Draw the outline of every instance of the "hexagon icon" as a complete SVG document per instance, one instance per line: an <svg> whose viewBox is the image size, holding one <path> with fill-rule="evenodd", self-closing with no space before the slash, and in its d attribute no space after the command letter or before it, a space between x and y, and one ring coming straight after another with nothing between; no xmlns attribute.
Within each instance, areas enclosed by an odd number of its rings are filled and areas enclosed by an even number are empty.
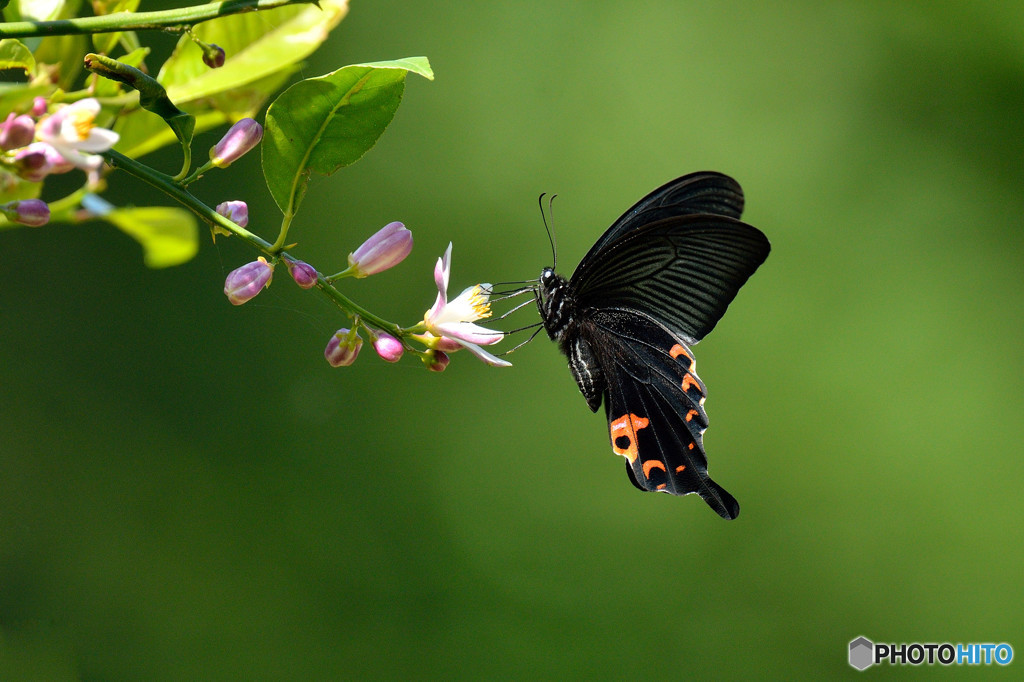
<svg viewBox="0 0 1024 682"><path fill-rule="evenodd" d="M849 664L853 667L862 671L873 664L873 642L861 636L849 643Z"/></svg>

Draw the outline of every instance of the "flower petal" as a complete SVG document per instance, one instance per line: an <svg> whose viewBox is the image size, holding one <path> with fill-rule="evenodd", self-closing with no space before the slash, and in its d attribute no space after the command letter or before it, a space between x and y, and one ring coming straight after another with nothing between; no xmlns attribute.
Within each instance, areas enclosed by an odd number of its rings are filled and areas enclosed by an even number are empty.
<svg viewBox="0 0 1024 682"><path fill-rule="evenodd" d="M498 367L505 367L512 366L511 362L506 361L491 354L479 346L475 344L467 342L460 342L464 347L481 360L491 366Z"/></svg>
<svg viewBox="0 0 1024 682"><path fill-rule="evenodd" d="M491 313L487 294L483 293L482 285L474 285L464 290L454 299L448 302L446 306L433 317L434 324L453 322L471 322L489 317Z"/></svg>
<svg viewBox="0 0 1024 682"><path fill-rule="evenodd" d="M504 336L503 332L493 330L468 322L457 322L445 322L433 325L431 331L437 335L480 345L491 345L500 341Z"/></svg>
<svg viewBox="0 0 1024 682"><path fill-rule="evenodd" d="M87 138L81 141L76 145L79 150L85 152L102 152L108 150L119 141L119 134L111 130L95 127L90 130Z"/></svg>
<svg viewBox="0 0 1024 682"><path fill-rule="evenodd" d="M441 296L447 302L447 290L449 281L452 243L450 242L443 256L439 258L435 267L434 276L436 285Z"/></svg>

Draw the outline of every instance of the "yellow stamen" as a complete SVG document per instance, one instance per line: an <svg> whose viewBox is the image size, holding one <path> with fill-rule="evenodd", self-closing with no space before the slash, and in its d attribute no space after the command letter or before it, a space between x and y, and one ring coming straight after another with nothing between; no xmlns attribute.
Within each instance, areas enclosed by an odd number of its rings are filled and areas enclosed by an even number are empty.
<svg viewBox="0 0 1024 682"><path fill-rule="evenodd" d="M68 117L77 135L79 140L84 140L88 138L91 131L94 126L95 119L91 112L80 109Z"/></svg>
<svg viewBox="0 0 1024 682"><path fill-rule="evenodd" d="M480 285L475 285L469 300L471 306L478 320L492 315L489 304L488 295L484 293Z"/></svg>

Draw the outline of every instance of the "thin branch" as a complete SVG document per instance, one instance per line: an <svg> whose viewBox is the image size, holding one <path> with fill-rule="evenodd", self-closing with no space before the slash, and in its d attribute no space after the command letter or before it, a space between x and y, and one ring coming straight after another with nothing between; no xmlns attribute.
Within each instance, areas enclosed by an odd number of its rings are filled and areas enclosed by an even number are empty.
<svg viewBox="0 0 1024 682"><path fill-rule="evenodd" d="M146 12L121 12L100 16L36 22L27 21L0 23L0 39L105 33L123 31L158 30L182 30L186 27L223 16L299 4L315 4L316 0L226 0L218 2L178 9Z"/></svg>

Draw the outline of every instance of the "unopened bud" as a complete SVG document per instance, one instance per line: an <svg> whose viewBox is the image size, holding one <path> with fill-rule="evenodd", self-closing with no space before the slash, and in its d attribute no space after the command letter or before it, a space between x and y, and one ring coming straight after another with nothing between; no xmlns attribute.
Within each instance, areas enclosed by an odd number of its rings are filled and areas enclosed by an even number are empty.
<svg viewBox="0 0 1024 682"><path fill-rule="evenodd" d="M203 57L203 61L209 68L219 68L223 66L226 59L226 55L224 49L217 45L212 43L202 45Z"/></svg>
<svg viewBox="0 0 1024 682"><path fill-rule="evenodd" d="M261 141L263 134L263 128L258 122L251 118L243 118L233 125L224 136L210 151L210 157L213 165L220 168L226 168L256 146Z"/></svg>
<svg viewBox="0 0 1024 682"><path fill-rule="evenodd" d="M404 352L404 348L401 342L396 337L380 331L373 343L374 348L378 355L384 360L391 363L398 362L401 358Z"/></svg>
<svg viewBox="0 0 1024 682"><path fill-rule="evenodd" d="M249 263L238 268L229 273L225 281L224 292L233 305L240 305L252 299L272 282L273 266L268 263L265 258L259 257L256 261Z"/></svg>
<svg viewBox="0 0 1024 682"><path fill-rule="evenodd" d="M14 154L14 161L13 166L20 177L33 182L40 182L51 174L65 173L73 169L74 165L68 161L50 144L43 142L35 142L19 149Z"/></svg>
<svg viewBox="0 0 1024 682"><path fill-rule="evenodd" d="M325 358L331 366L335 367L351 365L355 361L362 346L363 340L359 335L346 328L341 328L331 338L325 349Z"/></svg>
<svg viewBox="0 0 1024 682"><path fill-rule="evenodd" d="M248 208L245 201L229 201L218 204L215 209L218 214L230 220L241 227L246 227L248 223Z"/></svg>
<svg viewBox="0 0 1024 682"><path fill-rule="evenodd" d="M27 146L33 141L35 134L35 121L28 115L16 116L12 111L0 126L0 149L7 151Z"/></svg>
<svg viewBox="0 0 1024 682"><path fill-rule="evenodd" d="M50 218L50 208L44 201L37 199L27 199L10 202L0 206L0 211L10 221L32 227L38 227L46 224Z"/></svg>
<svg viewBox="0 0 1024 682"><path fill-rule="evenodd" d="M406 258L412 249L413 241L411 232L400 222L391 222L364 242L355 252L350 254L348 260L350 269L354 270L353 276L360 278L383 271L396 265Z"/></svg>
<svg viewBox="0 0 1024 682"><path fill-rule="evenodd" d="M285 263L294 281L303 289L309 289L317 285L318 278L318 273L314 267L302 261L294 261L286 260Z"/></svg>
<svg viewBox="0 0 1024 682"><path fill-rule="evenodd" d="M449 364L450 358L446 352L438 350L435 350L428 352L428 356L424 357L424 361L430 371L439 372L443 372Z"/></svg>

